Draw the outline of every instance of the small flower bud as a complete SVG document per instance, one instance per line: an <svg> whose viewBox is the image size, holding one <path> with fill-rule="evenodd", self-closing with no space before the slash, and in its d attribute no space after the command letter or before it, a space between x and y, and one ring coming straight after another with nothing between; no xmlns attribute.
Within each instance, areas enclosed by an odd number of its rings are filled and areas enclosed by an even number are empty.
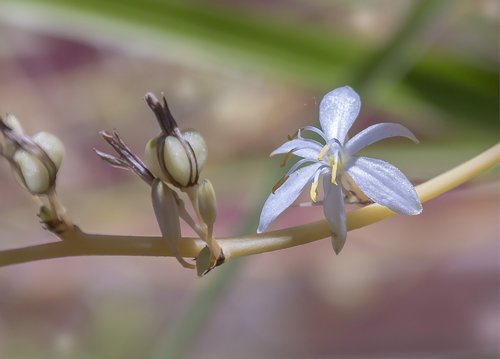
<svg viewBox="0 0 500 359"><path fill-rule="evenodd" d="M42 153L34 152L29 152L25 149L18 149L13 156L13 160L18 169L17 173L20 181L32 194L44 194L52 188L55 182L56 176L64 155L64 146L60 140L52 134L45 132L41 132L32 137L33 142L39 146L43 151Z"/></svg>
<svg viewBox="0 0 500 359"><path fill-rule="evenodd" d="M23 131L22 127L20 123L14 115L8 112L3 120L4 124L8 126L12 131L22 135ZM4 137L0 139L0 148L3 147L4 155L8 157L12 156L17 148L16 144L9 139Z"/></svg>
<svg viewBox="0 0 500 359"><path fill-rule="evenodd" d="M155 137L149 141L146 145L144 155L144 160L148 168L153 174L156 177L165 180L164 176L162 175L162 171L159 162L157 152L157 147L159 138Z"/></svg>
<svg viewBox="0 0 500 359"><path fill-rule="evenodd" d="M207 149L206 144L202 136L197 132L193 130L188 130L175 135L161 136L153 139L146 144L145 155L145 159L152 173L157 177L163 180L171 183L177 187L182 188L193 186L198 182L199 174L207 158Z"/></svg>
<svg viewBox="0 0 500 359"><path fill-rule="evenodd" d="M154 212L163 237L165 239L168 246L179 262L186 268L195 268L192 264L187 262L179 253L179 243L181 239L181 229L179 219L179 210L174 191L167 186L162 180L155 179L152 184L152 190L151 194Z"/></svg>
<svg viewBox="0 0 500 359"><path fill-rule="evenodd" d="M21 125L17 118L11 113L7 113L5 119L4 118L4 123L14 131L18 133L23 134L23 130Z"/></svg>
<svg viewBox="0 0 500 359"><path fill-rule="evenodd" d="M203 138L200 133L194 130L187 130L182 132L184 138L191 146L194 152L197 162L198 170L200 173L207 159L208 154L206 142Z"/></svg>
<svg viewBox="0 0 500 359"><path fill-rule="evenodd" d="M207 226L209 230L213 228L213 224L215 223L217 212L217 208L215 192L213 187L211 183L208 179L204 179L200 184L197 191L197 199L200 215Z"/></svg>
<svg viewBox="0 0 500 359"><path fill-rule="evenodd" d="M65 152L65 148L63 143L54 135L48 132L39 132L32 137L34 142L40 146L45 152L53 162L57 169L59 169L63 159Z"/></svg>

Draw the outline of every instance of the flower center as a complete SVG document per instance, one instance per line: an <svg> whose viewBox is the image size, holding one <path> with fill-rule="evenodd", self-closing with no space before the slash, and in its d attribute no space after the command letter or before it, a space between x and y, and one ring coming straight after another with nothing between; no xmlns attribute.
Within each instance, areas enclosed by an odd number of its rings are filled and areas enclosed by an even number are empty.
<svg viewBox="0 0 500 359"><path fill-rule="evenodd" d="M326 156L328 163L331 168L331 183L337 185L337 174L340 170L342 157L341 156L341 145L337 139L333 139L324 146L321 150L318 155L318 161L323 161Z"/></svg>

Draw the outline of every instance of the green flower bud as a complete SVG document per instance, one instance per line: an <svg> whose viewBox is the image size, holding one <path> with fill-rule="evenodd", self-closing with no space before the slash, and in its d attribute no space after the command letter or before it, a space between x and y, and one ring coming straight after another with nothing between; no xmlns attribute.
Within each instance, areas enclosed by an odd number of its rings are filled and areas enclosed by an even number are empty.
<svg viewBox="0 0 500 359"><path fill-rule="evenodd" d="M193 150L198 164L198 169L200 173L207 159L208 154L206 142L203 138L200 133L194 130L187 130L182 132L184 138L191 146Z"/></svg>
<svg viewBox="0 0 500 359"><path fill-rule="evenodd" d="M217 212L217 208L216 197L214 189L211 183L208 179L204 179L200 184L197 190L197 201L200 215L207 226L209 230L213 228L213 224L215 223Z"/></svg>
<svg viewBox="0 0 500 359"><path fill-rule="evenodd" d="M13 156L13 160L17 167L17 172L20 182L33 194L45 194L53 187L56 179L57 172L61 164L64 154L64 146L60 140L52 134L45 132L41 132L32 137L33 142L38 145L43 152L40 153L35 151L29 152L25 149L18 149Z"/></svg>
<svg viewBox="0 0 500 359"><path fill-rule="evenodd" d="M65 148L63 143L54 135L48 132L39 132L32 137L33 141L41 147L53 162L57 169L59 169L63 159L65 152Z"/></svg>
<svg viewBox="0 0 500 359"><path fill-rule="evenodd" d="M195 204L198 210L198 215L202 222L206 227L206 238L204 238L213 257L214 261L210 261L210 266L204 270L205 273L214 267L223 263L225 259L225 256L222 249L216 240L214 239L213 234L214 225L217 215L217 207L215 191L211 183L208 179L204 179L197 187ZM205 266L203 257L199 257L197 260L198 271L200 272Z"/></svg>
<svg viewBox="0 0 500 359"><path fill-rule="evenodd" d="M159 136L149 141L145 150L145 160L153 174L157 177L163 180L171 183L177 187L182 188L193 186L198 182L199 174L205 163L207 158L207 149L206 144L202 136L197 132L193 130L188 130L177 134Z"/></svg>

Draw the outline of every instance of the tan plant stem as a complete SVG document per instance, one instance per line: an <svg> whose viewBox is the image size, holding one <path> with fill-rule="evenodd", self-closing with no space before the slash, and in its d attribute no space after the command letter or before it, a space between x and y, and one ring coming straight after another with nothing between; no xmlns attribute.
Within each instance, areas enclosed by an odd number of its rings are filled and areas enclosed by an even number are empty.
<svg viewBox="0 0 500 359"><path fill-rule="evenodd" d="M161 237L142 237L89 234L81 231L78 227L74 226L72 230L62 233L61 237L70 240L0 251L0 266L46 259L72 256L93 255L167 256L172 256L164 241ZM308 243L331 236L326 219L310 224L264 233L231 238L222 238L218 240L227 258L251 255L283 249ZM426 202L464 183L500 163L500 145L497 144L474 158L416 187L418 193L422 202ZM356 229L395 215L395 213L377 204L373 204L347 213L347 225L349 230ZM205 244L201 239L183 238L180 242L179 251L183 257L196 257Z"/></svg>

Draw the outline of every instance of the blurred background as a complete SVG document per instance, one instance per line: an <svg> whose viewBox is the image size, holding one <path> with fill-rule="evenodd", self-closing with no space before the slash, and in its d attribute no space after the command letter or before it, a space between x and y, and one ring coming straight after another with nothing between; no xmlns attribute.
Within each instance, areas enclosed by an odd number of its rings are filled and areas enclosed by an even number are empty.
<svg viewBox="0 0 500 359"><path fill-rule="evenodd" d="M147 91L164 92L181 127L198 129L209 145L209 159L204 172L217 190L219 209L215 235L222 236L255 231L259 211L273 184L282 176L281 158L268 159L268 154L300 126L318 123L318 103L327 91L348 84L361 94L364 104L354 132L380 120L403 123L422 141L418 146L406 140L389 140L368 148L365 153L394 163L418 184L476 155L499 141L499 8L496 0L456 1L361 1L285 0L263 1L78 0L0 1L0 113L12 112L21 120L28 134L48 129L64 141L67 153L59 177L59 192L74 221L86 231L114 234L159 235L146 186L134 175L110 167L96 157L91 149L109 150L97 131L116 129L131 148L141 155L146 142L159 132L155 120L142 98ZM498 168L426 204L422 215L415 217L398 216L352 232L341 255L335 256L328 239L291 249L232 261L201 279L169 258L93 257L55 259L0 268L0 358L494 358L499 354L499 281ZM0 165L0 249L15 248L57 240L39 227L33 200L19 188L4 160ZM273 229L322 219L322 208L292 208L279 218Z"/></svg>

